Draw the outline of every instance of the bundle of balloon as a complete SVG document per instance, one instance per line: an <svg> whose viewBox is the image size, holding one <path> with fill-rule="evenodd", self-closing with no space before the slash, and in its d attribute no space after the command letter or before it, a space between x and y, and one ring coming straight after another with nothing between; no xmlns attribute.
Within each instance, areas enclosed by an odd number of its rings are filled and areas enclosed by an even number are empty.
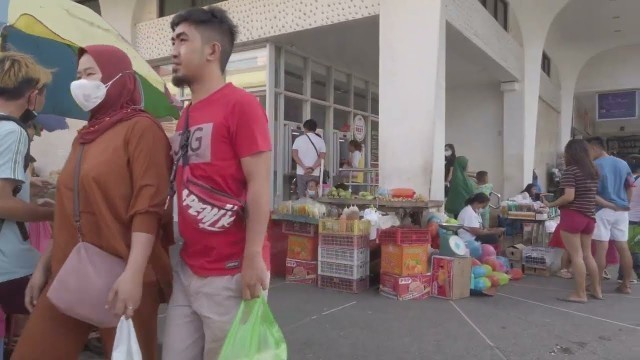
<svg viewBox="0 0 640 360"><path fill-rule="evenodd" d="M466 245L470 251L470 254L473 258L472 262L471 283L471 295L495 295L498 287L508 284L510 280L520 280L523 276L522 269L518 267L511 269L510 260L505 257L496 255L495 248L490 245L484 244L480 244L475 241L467 241Z"/></svg>

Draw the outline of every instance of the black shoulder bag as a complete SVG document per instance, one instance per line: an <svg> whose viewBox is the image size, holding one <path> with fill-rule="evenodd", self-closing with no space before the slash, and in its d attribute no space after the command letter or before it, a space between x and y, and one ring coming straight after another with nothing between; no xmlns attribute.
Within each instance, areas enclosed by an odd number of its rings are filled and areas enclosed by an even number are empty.
<svg viewBox="0 0 640 360"><path fill-rule="evenodd" d="M324 184L328 184L330 179L330 175L325 166L323 173L322 183ZM308 134L305 134L305 135L308 139L312 145L319 159L319 152L316 146ZM317 133L316 136L318 136Z"/></svg>
<svg viewBox="0 0 640 360"><path fill-rule="evenodd" d="M0 114L0 121L10 121L15 123L23 129L28 136L27 128L23 122L16 118L5 114ZM26 241L29 239L29 235L28 230L24 222L16 222L17 226L24 241ZM26 172L29 167L31 157L30 152L30 142L29 140L27 151L24 158L24 171ZM22 189L22 185L18 185L13 189L12 194L16 198ZM6 219L0 219L0 231L2 230L5 220Z"/></svg>

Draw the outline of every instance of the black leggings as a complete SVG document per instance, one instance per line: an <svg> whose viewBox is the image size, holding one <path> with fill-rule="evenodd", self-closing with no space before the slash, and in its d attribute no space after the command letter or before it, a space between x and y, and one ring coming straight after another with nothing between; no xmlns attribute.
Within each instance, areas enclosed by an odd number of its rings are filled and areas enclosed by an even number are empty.
<svg viewBox="0 0 640 360"><path fill-rule="evenodd" d="M476 241L478 241L482 244L489 244L491 245L496 244L500 241L499 240L498 236L494 234L487 234L483 235L480 235L476 236Z"/></svg>

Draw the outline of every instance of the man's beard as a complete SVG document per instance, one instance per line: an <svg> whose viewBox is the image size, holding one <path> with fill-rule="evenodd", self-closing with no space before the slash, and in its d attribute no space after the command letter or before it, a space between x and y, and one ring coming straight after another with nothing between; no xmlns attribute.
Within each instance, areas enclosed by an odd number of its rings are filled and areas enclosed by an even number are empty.
<svg viewBox="0 0 640 360"><path fill-rule="evenodd" d="M190 86L191 82L187 77L182 75L174 74L172 77L172 84L178 88Z"/></svg>

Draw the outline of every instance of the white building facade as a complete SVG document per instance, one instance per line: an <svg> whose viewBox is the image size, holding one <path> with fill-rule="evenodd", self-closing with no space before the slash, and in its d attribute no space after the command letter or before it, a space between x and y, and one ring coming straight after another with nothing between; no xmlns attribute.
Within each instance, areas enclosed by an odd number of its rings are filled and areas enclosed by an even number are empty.
<svg viewBox="0 0 640 360"><path fill-rule="evenodd" d="M165 78L170 79L170 18L178 9L214 3L226 9L239 27L239 39L227 72L227 80L255 94L267 109L274 141L274 172L272 181L275 201L288 198L293 168L289 149L304 119L315 118L322 128L329 154L328 169L334 174L345 155L347 141L355 135L354 120L366 126L355 134L363 140L367 168L379 168L379 184L384 187L411 187L437 201L444 198L444 144L453 142L459 155L469 157L469 171L486 170L498 192L511 197L530 182L535 168L543 188L563 146L574 135L626 135L640 128L632 119L595 123L596 93L639 88L640 77L635 70L640 59L640 27L635 20L640 13L640 0L232 0L224 1L184 0L80 0L101 13ZM175 96L188 102L188 90L171 88Z"/></svg>

